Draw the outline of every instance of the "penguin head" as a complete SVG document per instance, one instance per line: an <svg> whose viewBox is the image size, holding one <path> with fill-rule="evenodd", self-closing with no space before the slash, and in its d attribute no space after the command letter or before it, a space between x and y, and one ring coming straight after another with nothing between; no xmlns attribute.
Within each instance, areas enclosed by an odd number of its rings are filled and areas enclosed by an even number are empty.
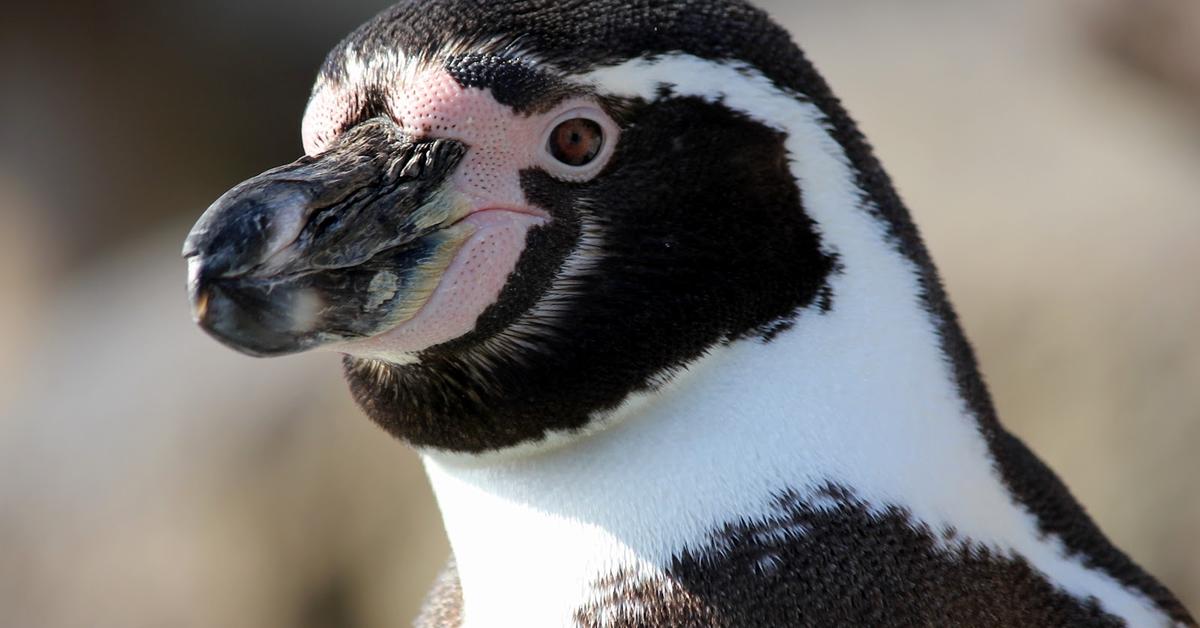
<svg viewBox="0 0 1200 628"><path fill-rule="evenodd" d="M759 10L736 0L630 0L487 2L463 0L408 0L387 10L351 34L328 55L303 120L304 158L242 182L216 201L200 219L185 243L194 318L213 337L247 354L269 356L322 348L343 353L352 393L368 415L394 434L420 447L463 452L493 450L586 431L636 393L652 392L719 344L769 341L801 316L819 316L829 305L828 281L838 262L804 207L801 187L789 166L788 132L714 96L679 93L671 76L646 77L637 66L667 57L690 60L682 69L730 68L746 81L800 98L833 98L784 30Z"/></svg>

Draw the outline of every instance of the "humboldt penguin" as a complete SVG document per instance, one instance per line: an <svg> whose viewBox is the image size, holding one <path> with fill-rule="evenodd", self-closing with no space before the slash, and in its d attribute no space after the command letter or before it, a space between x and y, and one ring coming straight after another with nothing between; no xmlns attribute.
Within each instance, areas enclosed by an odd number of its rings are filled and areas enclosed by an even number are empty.
<svg viewBox="0 0 1200 628"><path fill-rule="evenodd" d="M999 422L974 358L912 219L854 122L785 30L758 9L740 0L405 0L370 20L333 49L319 73L303 122L304 157L233 187L204 213L185 243L193 317L215 339L250 355L272 356L320 348L341 353L352 394L370 419L420 452L436 493L453 553L417 624L432 626L1194 626L1194 620L1171 593L1111 543L1052 472Z"/></svg>

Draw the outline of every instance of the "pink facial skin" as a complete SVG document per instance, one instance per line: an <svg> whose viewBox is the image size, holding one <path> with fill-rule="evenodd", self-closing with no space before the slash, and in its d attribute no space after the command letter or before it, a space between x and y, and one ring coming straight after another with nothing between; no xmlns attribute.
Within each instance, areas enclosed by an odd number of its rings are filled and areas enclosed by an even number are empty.
<svg viewBox="0 0 1200 628"><path fill-rule="evenodd" d="M410 354L464 335L474 329L477 319L488 306L495 302L524 249L527 230L547 220L541 216L502 209L486 209L472 214L462 221L477 229L459 250L429 299L413 318L393 329L375 337L330 347L338 351L358 356L387 360Z"/></svg>
<svg viewBox="0 0 1200 628"><path fill-rule="evenodd" d="M470 148L450 181L452 188L468 199L472 210L462 222L476 229L455 256L431 297L412 319L387 332L368 339L332 346L334 350L362 357L399 361L411 359L411 354L469 333L484 310L495 302L524 249L528 229L550 220L545 211L530 204L520 186L520 171L536 166L546 166L545 148L547 135L557 116L588 101L567 102L545 114L523 115L496 101L486 89L463 88L443 69L426 69L407 75L391 97L390 108L404 133L415 138L452 138L463 142ZM320 153L351 110L349 97L338 88L326 84L315 95L305 119L305 144L308 154Z"/></svg>

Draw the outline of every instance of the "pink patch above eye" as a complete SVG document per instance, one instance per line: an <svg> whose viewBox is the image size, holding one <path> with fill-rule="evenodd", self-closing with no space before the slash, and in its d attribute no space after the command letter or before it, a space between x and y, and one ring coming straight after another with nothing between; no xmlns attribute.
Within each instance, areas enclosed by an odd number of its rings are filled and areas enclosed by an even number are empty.
<svg viewBox="0 0 1200 628"><path fill-rule="evenodd" d="M494 99L488 90L477 88L463 88L444 70L426 69L411 76L400 72L388 101L389 109L403 132L412 138L449 138L464 142L470 149L451 180L457 190L477 200L480 208L489 207L527 208L527 202L520 186L520 172L535 165L544 146L545 116L519 114ZM326 85L314 97L305 116L304 141L308 154L320 152L332 139L333 133L345 123L355 100L345 92L355 88Z"/></svg>

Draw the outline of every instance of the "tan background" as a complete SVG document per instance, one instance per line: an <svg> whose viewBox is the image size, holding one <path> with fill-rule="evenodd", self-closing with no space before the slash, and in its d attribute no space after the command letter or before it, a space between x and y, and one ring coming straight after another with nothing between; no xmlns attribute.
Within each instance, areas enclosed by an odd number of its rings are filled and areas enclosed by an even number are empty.
<svg viewBox="0 0 1200 628"><path fill-rule="evenodd" d="M299 119L310 82L327 48L383 4L371 2L142 1L117 3L57 2L40 9L2 9L0 34L0 624L17 627L378 627L405 624L446 551L429 491L412 454L361 417L351 403L331 354L259 362L224 350L190 325L178 250L191 221L230 184L299 155ZM920 223L976 347L1005 421L1058 470L1112 538L1200 610L1200 324L1200 18L1195 0L861 0L770 3L839 92L881 154Z"/></svg>

